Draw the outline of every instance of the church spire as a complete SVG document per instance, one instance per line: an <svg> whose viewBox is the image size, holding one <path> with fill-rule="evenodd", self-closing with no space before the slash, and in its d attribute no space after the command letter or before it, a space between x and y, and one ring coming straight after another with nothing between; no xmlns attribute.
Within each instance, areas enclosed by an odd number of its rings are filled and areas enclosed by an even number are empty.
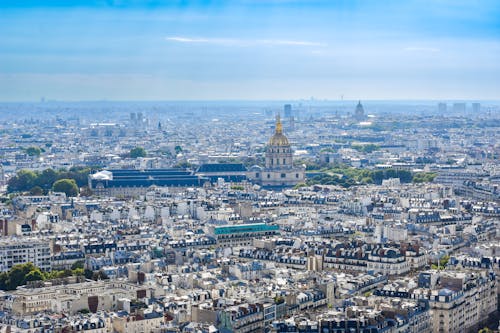
<svg viewBox="0 0 500 333"><path fill-rule="evenodd" d="M281 134L283 133L282 124L280 118L280 114L278 113L276 117L276 122L275 133L277 134Z"/></svg>

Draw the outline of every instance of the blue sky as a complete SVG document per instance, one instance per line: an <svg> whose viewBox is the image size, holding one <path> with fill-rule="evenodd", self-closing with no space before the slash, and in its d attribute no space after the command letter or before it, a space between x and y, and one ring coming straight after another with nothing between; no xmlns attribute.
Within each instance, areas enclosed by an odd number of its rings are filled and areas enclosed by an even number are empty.
<svg viewBox="0 0 500 333"><path fill-rule="evenodd" d="M202 1L52 0L38 1L1 0L0 5L0 101L33 101L41 98L63 100L139 100L298 99L311 97L336 100L342 96L346 99L500 99L500 0L434 0L296 1L290 0Z"/></svg>

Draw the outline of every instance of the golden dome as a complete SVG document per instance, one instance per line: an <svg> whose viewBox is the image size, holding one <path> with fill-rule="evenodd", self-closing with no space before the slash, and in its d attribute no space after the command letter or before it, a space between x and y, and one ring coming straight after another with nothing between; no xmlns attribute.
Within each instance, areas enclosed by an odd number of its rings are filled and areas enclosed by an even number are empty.
<svg viewBox="0 0 500 333"><path fill-rule="evenodd" d="M282 134L275 134L270 138L269 143L269 145L272 146L289 146L289 142L286 136Z"/></svg>
<svg viewBox="0 0 500 333"><path fill-rule="evenodd" d="M289 142L287 138L283 133L282 125L280 120L280 116L278 115L277 114L276 122L276 126L275 133L270 139L268 145L273 146L289 146Z"/></svg>

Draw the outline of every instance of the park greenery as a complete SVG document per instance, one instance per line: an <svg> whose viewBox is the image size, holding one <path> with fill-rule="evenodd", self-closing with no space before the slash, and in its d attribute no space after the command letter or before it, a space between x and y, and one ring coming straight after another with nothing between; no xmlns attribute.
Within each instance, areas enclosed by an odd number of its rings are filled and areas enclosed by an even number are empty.
<svg viewBox="0 0 500 333"><path fill-rule="evenodd" d="M344 165L338 165L330 167L322 167L316 164L307 164L306 168L309 171L307 179L307 186L319 184L324 185L337 185L346 188L356 185L376 184L380 185L384 179L399 178L401 183L414 183L431 182L437 174L428 172L419 172L415 173L407 170L402 170L391 168L387 169L375 170L351 167Z"/></svg>
<svg viewBox="0 0 500 333"><path fill-rule="evenodd" d="M487 327L485 327L481 329L477 332L480 333L491 333L495 332L491 329Z"/></svg>
<svg viewBox="0 0 500 333"><path fill-rule="evenodd" d="M147 153L146 150L142 147L136 147L132 149L131 149L129 154L131 158L147 157Z"/></svg>
<svg viewBox="0 0 500 333"><path fill-rule="evenodd" d="M439 259L439 265L435 264L432 264L431 267L433 269L439 269L441 270L445 268L449 261L450 257L449 255L445 255Z"/></svg>
<svg viewBox="0 0 500 333"><path fill-rule="evenodd" d="M365 153L371 153L375 151L380 150L380 146L375 144L354 144L350 147L360 152Z"/></svg>
<svg viewBox="0 0 500 333"><path fill-rule="evenodd" d="M42 271L30 262L29 263L14 265L9 271L0 273L0 290L14 290L19 286L25 285L30 282L35 281L43 281L68 277L73 276L83 276L88 279L98 280L101 279L109 279L103 271L94 271L83 268L83 262L76 262L70 269L60 270L55 270L47 272Z"/></svg>
<svg viewBox="0 0 500 333"><path fill-rule="evenodd" d="M25 149L25 152L30 156L40 156L42 149L38 147L33 146Z"/></svg>
<svg viewBox="0 0 500 333"><path fill-rule="evenodd" d="M77 187L84 187L88 182L88 174L93 170L89 167L73 167L68 170L62 169L57 171L49 168L42 171L34 171L25 169L18 171L16 175L8 180L8 193L19 192L28 192L28 191L34 195L45 194L49 192L47 191L60 189L61 185L67 186L66 182L58 185L56 189L53 188L56 182L60 180L73 180Z"/></svg>
<svg viewBox="0 0 500 333"><path fill-rule="evenodd" d="M436 173L430 172L418 172L413 175L413 183L421 183L432 182L437 175Z"/></svg>

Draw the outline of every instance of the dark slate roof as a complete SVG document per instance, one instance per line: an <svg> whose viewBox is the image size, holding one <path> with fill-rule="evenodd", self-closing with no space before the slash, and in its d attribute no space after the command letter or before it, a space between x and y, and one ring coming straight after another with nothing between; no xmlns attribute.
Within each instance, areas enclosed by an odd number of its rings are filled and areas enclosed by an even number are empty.
<svg viewBox="0 0 500 333"><path fill-rule="evenodd" d="M128 170L116 169L108 170L113 174L113 179L91 179L92 187L94 187L100 183L106 188L115 187L149 187L154 185L159 186L201 186L207 179L195 175L192 171L184 169L173 169L156 169L134 170Z"/></svg>
<svg viewBox="0 0 500 333"><path fill-rule="evenodd" d="M197 171L199 173L225 172L246 172L247 168L241 163L211 163L209 164L204 164L199 167Z"/></svg>
<svg viewBox="0 0 500 333"><path fill-rule="evenodd" d="M246 175L221 175L219 176L210 176L206 177L210 180L211 183L215 183L220 178L224 179L225 182L230 182L237 183L242 182L247 180L247 179Z"/></svg>

